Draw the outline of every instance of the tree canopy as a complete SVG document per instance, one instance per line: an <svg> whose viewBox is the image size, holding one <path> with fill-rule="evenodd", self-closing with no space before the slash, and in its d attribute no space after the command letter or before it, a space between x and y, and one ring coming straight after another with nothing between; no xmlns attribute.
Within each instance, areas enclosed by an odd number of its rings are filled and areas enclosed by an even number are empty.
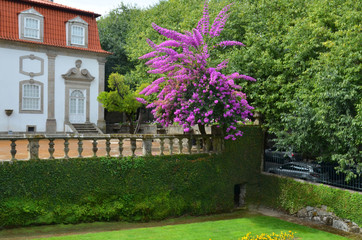
<svg viewBox="0 0 362 240"><path fill-rule="evenodd" d="M336 162L342 171L349 172L351 176L362 171L362 139L361 60L361 21L361 2L352 0L246 0L235 1L229 19L220 37L242 42L248 47L241 48L226 48L214 53L217 59L229 59L229 68L224 70L226 75L235 72L240 72L258 79L255 83L244 82L240 83L248 97L248 102L263 114L263 126L278 137L276 142L281 146L288 146L310 158ZM152 21L163 27L183 33L196 26L203 10L203 0L168 0L146 10L136 10L127 15L129 24L126 33L122 35L124 54L133 65L125 70L135 84L154 81L157 77L147 74L147 67L137 58L153 50L145 42L148 38L159 44L167 39L152 29ZM209 18L215 19L217 12L232 1L226 0L210 1L210 9L214 9ZM125 11L116 14L126 15ZM109 16L99 21L106 21Z"/></svg>
<svg viewBox="0 0 362 240"><path fill-rule="evenodd" d="M158 122L166 126L170 124L177 123L183 127L185 132L189 132L192 126L198 125L201 133L205 134L204 126L211 124L223 128L227 133L226 139L235 139L243 134L236 127L238 121L244 122L251 114L252 107L248 104L245 93L241 92L241 87L234 82L240 79L255 81L253 78L236 72L229 75L222 74L222 70L227 68L228 60L220 59L217 65L210 65L212 53L219 48L231 46L246 46L242 43L237 41L219 41L219 37L227 21L232 4L226 5L211 24L209 17L208 0L204 4L203 15L195 28L182 34L173 30L169 30L152 23L153 28L161 35L169 39L157 45L148 38L148 43L154 50L138 59L152 59L145 63L152 69L147 72L151 74L156 74L160 77L139 93L147 95L158 93L157 98L146 107L153 108L152 112Z"/></svg>

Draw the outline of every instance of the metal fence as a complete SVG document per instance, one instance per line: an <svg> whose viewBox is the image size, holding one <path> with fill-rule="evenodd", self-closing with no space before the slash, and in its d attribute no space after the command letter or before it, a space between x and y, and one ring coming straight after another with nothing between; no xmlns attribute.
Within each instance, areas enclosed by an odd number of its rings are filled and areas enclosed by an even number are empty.
<svg viewBox="0 0 362 240"><path fill-rule="evenodd" d="M335 167L338 166L328 163L321 163L317 164L320 169L321 173L322 173L328 177L316 182L319 182L325 184L342 188L349 189L357 191L362 191L362 176L358 176L346 182L346 174L342 173L337 173ZM269 153L264 155L264 172L270 172L274 173L278 171L273 171L273 170L281 167L286 164L290 163L294 161L297 162L301 162L294 159L289 158L291 157L281 155L279 151L272 154ZM316 166L316 164L310 163L306 163L312 166Z"/></svg>

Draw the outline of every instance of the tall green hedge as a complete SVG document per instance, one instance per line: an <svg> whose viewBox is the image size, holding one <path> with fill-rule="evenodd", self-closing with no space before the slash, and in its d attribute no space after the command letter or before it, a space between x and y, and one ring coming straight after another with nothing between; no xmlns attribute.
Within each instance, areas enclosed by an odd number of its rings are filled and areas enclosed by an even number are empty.
<svg viewBox="0 0 362 240"><path fill-rule="evenodd" d="M244 131L245 136L236 142L226 142L227 149L225 153L216 155L201 154L197 155L189 155L113 158L102 158L58 160L19 161L0 165L0 226L21 226L35 224L68 223L117 220L136 221L144 221L188 214L196 215L228 211L234 207L234 185L247 182L256 187L258 171L254 168L260 165L260 158L262 151L263 134L259 127L246 127ZM232 146L237 146L237 151L233 148Z"/></svg>
<svg viewBox="0 0 362 240"><path fill-rule="evenodd" d="M316 206L323 204L339 216L362 224L361 211L362 195L323 186L301 183L290 179L267 176L260 174L260 167L263 154L263 131L257 126L248 126L243 128L244 136L236 141L226 141L223 154L211 155L206 154L126 158L101 158L58 160L21 161L0 164L0 227L23 226L37 224L70 223L101 221L148 221L187 214L198 215L229 211L234 208L234 185L239 184L246 184L246 203L265 205L294 212L307 205Z"/></svg>
<svg viewBox="0 0 362 240"><path fill-rule="evenodd" d="M328 206L328 211L334 212L339 217L351 220L362 226L362 195L361 193L335 188L321 184L318 185L296 181L294 179L288 178L264 175L260 175L260 183L259 187L260 193L257 203L263 205L285 210L290 213L295 213L299 210L307 206L319 207L322 205Z"/></svg>

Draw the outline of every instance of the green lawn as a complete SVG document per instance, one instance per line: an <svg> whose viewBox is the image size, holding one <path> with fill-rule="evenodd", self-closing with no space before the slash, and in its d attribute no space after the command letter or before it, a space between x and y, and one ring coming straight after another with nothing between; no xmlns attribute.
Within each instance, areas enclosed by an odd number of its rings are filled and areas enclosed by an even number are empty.
<svg viewBox="0 0 362 240"><path fill-rule="evenodd" d="M57 237L46 238L47 239L65 239L98 240L107 239L136 240L210 240L237 240L249 232L256 234L278 232L292 230L290 231L296 232L296 236L298 239L309 240L332 240L347 239L347 238L307 227L284 221L276 218L264 216L252 216L247 218L241 218L228 220L210 221L197 223L173 225L158 227L140 228L127 230L82 234L84 235L72 235ZM45 238L40 238L44 240Z"/></svg>

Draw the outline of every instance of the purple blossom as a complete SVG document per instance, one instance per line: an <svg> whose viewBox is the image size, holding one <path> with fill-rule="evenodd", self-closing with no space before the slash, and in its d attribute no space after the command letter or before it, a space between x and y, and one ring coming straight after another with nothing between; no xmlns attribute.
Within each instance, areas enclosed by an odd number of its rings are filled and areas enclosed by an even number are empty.
<svg viewBox="0 0 362 240"><path fill-rule="evenodd" d="M204 125L212 123L217 123L226 128L229 135L224 138L235 140L237 136L242 136L241 132L236 129L235 125L236 121L243 121L251 115L252 107L248 105L245 94L240 91L241 87L235 84L235 79L256 80L248 76L236 73L226 76L219 71L227 67L228 60L223 61L215 67L209 67L210 52L215 48L208 49L208 43L214 42L211 38L219 36L224 27L229 16L228 12L231 6L231 4L223 8L216 18L210 30L209 17L208 0L204 3L203 16L199 22L197 28L182 34L175 31L163 28L153 23L152 25L155 30L162 35L170 39L157 45L150 40L146 41L155 50L139 59L153 58L145 63L152 69L147 72L154 74L162 74L161 76L142 91L141 94L149 95L153 93L158 93L157 99L152 103L147 106L147 108L153 108L152 112L157 122L167 126L175 122L179 123L183 127L186 132L190 131L190 127L196 124L200 124ZM245 46L241 42L233 41L223 41L216 45L217 47L236 46ZM162 83L162 88L158 85ZM217 111L212 108L217 107Z"/></svg>
<svg viewBox="0 0 362 240"><path fill-rule="evenodd" d="M137 101L141 103L146 105L147 104L149 103L144 99L142 98L136 98Z"/></svg>
<svg viewBox="0 0 362 240"><path fill-rule="evenodd" d="M237 41L223 41L219 43L218 44L217 46L225 47L226 46L236 46L234 45L242 46L246 46L242 43Z"/></svg>

